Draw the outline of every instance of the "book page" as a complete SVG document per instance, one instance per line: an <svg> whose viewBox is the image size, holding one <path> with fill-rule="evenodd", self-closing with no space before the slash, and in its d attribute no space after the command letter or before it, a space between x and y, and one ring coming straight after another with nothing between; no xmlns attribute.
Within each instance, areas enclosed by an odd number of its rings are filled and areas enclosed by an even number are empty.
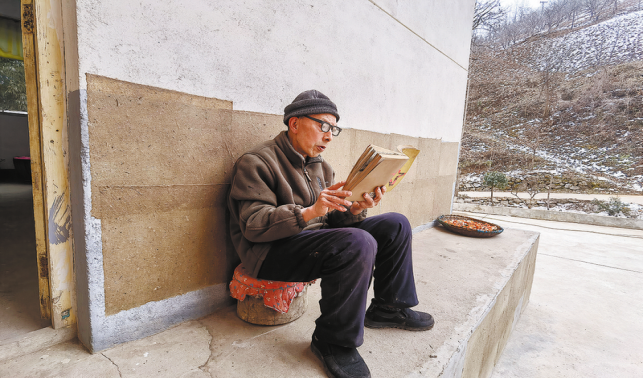
<svg viewBox="0 0 643 378"><path fill-rule="evenodd" d="M363 193L372 193L376 187L387 185L389 181L393 176L407 161L408 157L401 159L382 159L377 166L372 169L353 189L349 189L354 193L346 200L353 201L363 201Z"/></svg>

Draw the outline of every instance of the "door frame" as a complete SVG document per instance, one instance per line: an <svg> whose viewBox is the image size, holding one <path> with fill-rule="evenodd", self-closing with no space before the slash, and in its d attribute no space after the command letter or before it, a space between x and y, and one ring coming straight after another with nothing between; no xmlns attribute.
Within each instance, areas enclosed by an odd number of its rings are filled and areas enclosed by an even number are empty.
<svg viewBox="0 0 643 378"><path fill-rule="evenodd" d="M63 40L63 6L75 8L75 3L64 0L21 0L21 17L30 143L34 211L41 317L51 319L54 330L76 324L76 308L73 257L73 234L71 216L69 170L67 106L67 85L65 77L65 52Z"/></svg>

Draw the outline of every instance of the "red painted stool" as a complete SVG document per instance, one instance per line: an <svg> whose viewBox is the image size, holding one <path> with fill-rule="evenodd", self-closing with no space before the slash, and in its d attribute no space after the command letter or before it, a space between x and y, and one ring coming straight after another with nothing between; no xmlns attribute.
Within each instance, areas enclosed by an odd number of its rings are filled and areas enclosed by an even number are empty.
<svg viewBox="0 0 643 378"><path fill-rule="evenodd" d="M252 324L267 325L275 325L289 323L299 318L305 313L307 306L307 292L306 287L316 281L307 283L299 282L285 282L265 280L254 278L249 275L244 266L240 264L235 270L230 286L231 296L237 300L237 314L243 320Z"/></svg>

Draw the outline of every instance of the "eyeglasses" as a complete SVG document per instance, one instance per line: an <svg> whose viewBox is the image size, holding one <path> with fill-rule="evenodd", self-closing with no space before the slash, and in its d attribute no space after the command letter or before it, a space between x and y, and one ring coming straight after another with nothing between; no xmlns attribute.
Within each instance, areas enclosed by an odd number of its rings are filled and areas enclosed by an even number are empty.
<svg viewBox="0 0 643 378"><path fill-rule="evenodd" d="M307 118L317 122L321 124L321 131L325 133L330 131L332 128L332 134L333 136L337 136L341 133L342 129L338 126L332 125L322 120L311 117L307 115L303 116Z"/></svg>

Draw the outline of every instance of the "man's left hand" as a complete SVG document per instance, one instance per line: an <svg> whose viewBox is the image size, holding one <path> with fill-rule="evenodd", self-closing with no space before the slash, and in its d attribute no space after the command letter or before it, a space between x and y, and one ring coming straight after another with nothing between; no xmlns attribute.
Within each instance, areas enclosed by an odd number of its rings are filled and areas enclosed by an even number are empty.
<svg viewBox="0 0 643 378"><path fill-rule="evenodd" d="M375 197L373 198L367 193L363 194L364 201L353 201L349 211L354 215L357 215L365 209L372 208L378 205L386 191L386 187L382 186L375 189L374 194L375 192Z"/></svg>

